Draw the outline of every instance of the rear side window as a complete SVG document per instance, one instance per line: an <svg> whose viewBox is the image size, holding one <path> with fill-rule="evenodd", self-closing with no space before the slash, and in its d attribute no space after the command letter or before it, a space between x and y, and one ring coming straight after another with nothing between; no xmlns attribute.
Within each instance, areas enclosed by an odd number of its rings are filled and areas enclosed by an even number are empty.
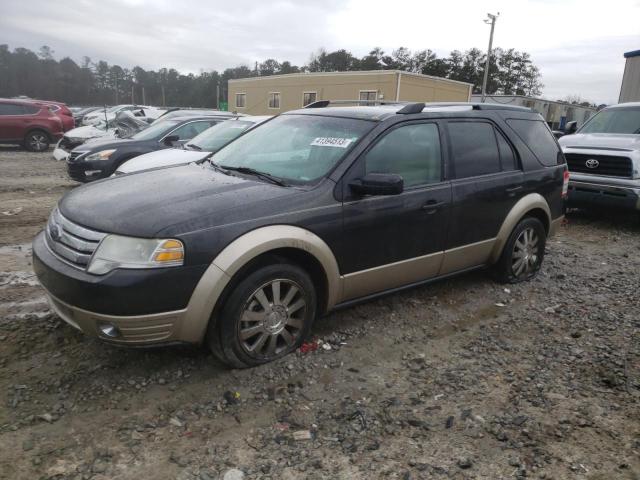
<svg viewBox="0 0 640 480"><path fill-rule="evenodd" d="M448 126L452 152L454 161L456 178L465 178L501 172L500 158L493 125L483 122L449 122Z"/></svg>
<svg viewBox="0 0 640 480"><path fill-rule="evenodd" d="M0 103L0 115L6 115L4 116L15 115L24 115L25 113L24 107L22 105L5 103Z"/></svg>
<svg viewBox="0 0 640 480"><path fill-rule="evenodd" d="M553 166L562 163L563 159L558 146L553 135L546 124L541 120L507 119L507 124L511 127L527 146L541 163L546 166Z"/></svg>
<svg viewBox="0 0 640 480"><path fill-rule="evenodd" d="M26 114L33 115L38 113L40 111L40 107L39 106L31 105L26 105L24 106L23 106L25 115Z"/></svg>

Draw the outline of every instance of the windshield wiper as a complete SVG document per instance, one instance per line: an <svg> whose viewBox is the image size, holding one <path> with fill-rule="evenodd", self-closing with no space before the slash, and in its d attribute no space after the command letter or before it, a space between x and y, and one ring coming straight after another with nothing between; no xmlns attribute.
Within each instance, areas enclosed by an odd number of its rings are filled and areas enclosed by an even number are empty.
<svg viewBox="0 0 640 480"><path fill-rule="evenodd" d="M290 186L279 178L268 173L259 171L249 167L238 167L222 165L219 165L220 168L230 171L235 171L241 173L253 175L264 179L274 184L285 187ZM210 162L213 164L215 162Z"/></svg>
<svg viewBox="0 0 640 480"><path fill-rule="evenodd" d="M189 143L190 144L186 144L186 147L191 150L202 151L202 148L199 146L198 145Z"/></svg>

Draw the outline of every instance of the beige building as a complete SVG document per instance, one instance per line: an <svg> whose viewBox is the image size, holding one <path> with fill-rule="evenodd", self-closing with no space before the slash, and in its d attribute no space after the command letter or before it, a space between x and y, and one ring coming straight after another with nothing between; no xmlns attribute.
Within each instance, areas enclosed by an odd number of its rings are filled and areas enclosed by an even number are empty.
<svg viewBox="0 0 640 480"><path fill-rule="evenodd" d="M468 83L419 74L393 70L373 71L323 72L278 75L229 80L228 95L228 110L254 115L275 115L289 110L298 109L312 102L322 100L373 100L429 102L436 101L469 101L473 85Z"/></svg>
<svg viewBox="0 0 640 480"><path fill-rule="evenodd" d="M623 55L626 59L625 68L622 83L619 99L619 103L640 101L640 50L633 51L627 52Z"/></svg>

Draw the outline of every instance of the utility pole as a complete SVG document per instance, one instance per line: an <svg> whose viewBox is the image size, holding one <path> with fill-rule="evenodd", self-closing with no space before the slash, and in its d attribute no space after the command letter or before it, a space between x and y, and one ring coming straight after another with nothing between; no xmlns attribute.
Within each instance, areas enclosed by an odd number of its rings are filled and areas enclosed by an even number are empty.
<svg viewBox="0 0 640 480"><path fill-rule="evenodd" d="M147 105L146 104L145 89L143 85L142 87L142 101L143 105Z"/></svg>
<svg viewBox="0 0 640 480"><path fill-rule="evenodd" d="M115 81L115 104L117 105L119 104L118 87L118 78L116 74Z"/></svg>
<svg viewBox="0 0 640 480"><path fill-rule="evenodd" d="M481 103L484 103L486 98L486 90L491 57L493 39L495 23L499 15L499 11L497 14L487 14L488 18L484 20L485 23L491 25L490 35L488 49L487 53L483 80L482 89Z"/></svg>
<svg viewBox="0 0 640 480"><path fill-rule="evenodd" d="M134 84L132 84L131 89L131 104L135 105L134 90Z"/></svg>
<svg viewBox="0 0 640 480"><path fill-rule="evenodd" d="M219 78L216 84L216 110L219 110L219 106L220 88L220 81Z"/></svg>
<svg viewBox="0 0 640 480"><path fill-rule="evenodd" d="M164 85L161 85L162 97L162 105L165 106L166 106L165 91Z"/></svg>

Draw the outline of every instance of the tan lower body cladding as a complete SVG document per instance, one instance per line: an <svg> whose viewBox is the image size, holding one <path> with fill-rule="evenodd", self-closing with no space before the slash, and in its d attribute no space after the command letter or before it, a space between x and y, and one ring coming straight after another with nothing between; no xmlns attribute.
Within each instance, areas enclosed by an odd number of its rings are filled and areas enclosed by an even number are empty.
<svg viewBox="0 0 640 480"><path fill-rule="evenodd" d="M437 276L444 275L476 266L484 265L488 262L496 239L490 239L472 244L415 258L405 260L345 275L342 277L343 287L343 294L342 301L346 301L429 279Z"/></svg>

